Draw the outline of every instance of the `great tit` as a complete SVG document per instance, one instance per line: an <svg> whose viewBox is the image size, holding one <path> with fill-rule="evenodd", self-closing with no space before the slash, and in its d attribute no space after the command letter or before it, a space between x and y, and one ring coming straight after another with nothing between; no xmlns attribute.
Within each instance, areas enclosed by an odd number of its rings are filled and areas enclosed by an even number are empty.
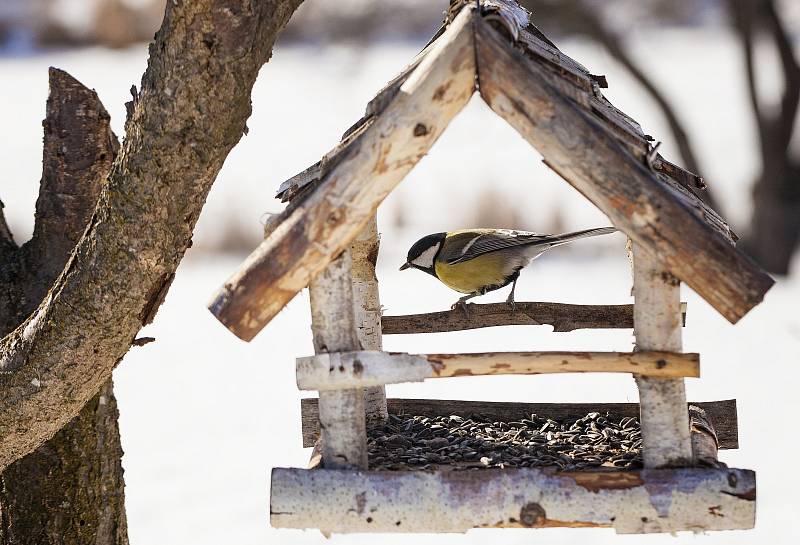
<svg viewBox="0 0 800 545"><path fill-rule="evenodd" d="M451 308L461 307L466 311L466 300L506 286L511 283L513 287L506 302L514 309L514 292L521 269L550 248L581 238L613 233L617 230L612 227L603 227L558 235L540 234L530 232L502 229L469 229L431 234L418 240L409 250L406 262L399 269L415 268L430 274L452 289L467 294L456 302Z"/></svg>

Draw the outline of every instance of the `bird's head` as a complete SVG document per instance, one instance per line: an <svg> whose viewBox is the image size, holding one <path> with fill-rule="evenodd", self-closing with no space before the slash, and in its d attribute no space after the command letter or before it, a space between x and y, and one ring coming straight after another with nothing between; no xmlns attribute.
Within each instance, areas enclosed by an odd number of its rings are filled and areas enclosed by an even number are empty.
<svg viewBox="0 0 800 545"><path fill-rule="evenodd" d="M434 260L442 245L446 237L446 233L442 232L429 235L422 238L412 245L408 252L406 263L401 266L399 270L403 270L413 267L436 276L434 266Z"/></svg>

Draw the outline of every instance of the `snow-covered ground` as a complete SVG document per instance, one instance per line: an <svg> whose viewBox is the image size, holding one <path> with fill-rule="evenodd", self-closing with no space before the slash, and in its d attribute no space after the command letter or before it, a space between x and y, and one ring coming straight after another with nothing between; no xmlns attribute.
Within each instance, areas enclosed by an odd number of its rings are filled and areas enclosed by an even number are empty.
<svg viewBox="0 0 800 545"><path fill-rule="evenodd" d="M271 196L280 182L317 160L360 115L367 101L422 45L385 44L367 48L279 48L256 84L250 133L229 157L200 220L196 240L154 324L146 329L158 342L132 350L115 372L125 455L129 528L132 543L251 544L324 542L319 532L275 531L268 524L268 477L272 466L304 466L310 453L301 449L298 393L293 376L294 357L311 353L307 294L300 294L250 345L235 339L205 309L205 302L244 257L203 252L203 248L223 246L234 231L255 242L263 213L280 209ZM405 250L419 235L473 224L479 200L487 189L517 212L528 229L547 230L557 223L568 229L607 224L602 214L541 165L539 156L477 100L473 100L427 157L380 209L383 249L379 262L382 301L390 314L445 309L456 295L419 272L396 272ZM738 399L741 450L722 452L723 462L758 471L759 507L756 531L713 534L698 539L715 543L795 543L800 533L792 521L800 479L789 467L800 447L793 416L800 412L795 365L800 353L800 276L780 280L764 303L733 327L685 287L689 307L684 349L702 353L703 378L687 380L691 400ZM698 147L708 178L735 224L745 225L749 214L749 184L758 167L735 42L723 32L669 30L642 35L634 44L639 56L658 59L656 79L677 102ZM0 59L0 116L9 135L0 147L0 198L19 241L29 236L39 176L47 65L63 68L99 92L120 134L130 84L137 82L146 62L144 47L115 53L94 49ZM545 256L521 276L517 299L593 303L629 302L630 276L622 235L614 235ZM390 396L533 401L636 401L636 391L631 377L604 375L460 378L389 387ZM627 350L633 343L630 330L551 334L548 327L479 330L474 332L385 338L387 349L410 351L453 351L569 349ZM677 157L664 125L646 98L602 52L582 42L567 42L563 48L595 72L609 75L609 98L665 143L667 157ZM464 536L423 536L412 538L421 543L531 542L568 543L578 540L664 543L666 536L616 537L611 530L552 531L476 530ZM406 543L409 537L333 536L331 543ZM505 291L484 298L502 301Z"/></svg>

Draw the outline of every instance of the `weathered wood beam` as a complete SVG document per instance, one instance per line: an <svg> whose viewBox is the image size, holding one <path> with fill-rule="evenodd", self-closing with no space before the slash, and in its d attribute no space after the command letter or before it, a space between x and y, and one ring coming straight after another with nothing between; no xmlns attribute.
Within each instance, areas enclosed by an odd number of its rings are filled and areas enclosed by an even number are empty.
<svg viewBox="0 0 800 545"><path fill-rule="evenodd" d="M358 339L362 350L382 350L381 306L375 267L378 255L380 242L377 227L377 217L373 216L352 244L350 249L352 257L352 285L355 327ZM385 388L382 384L364 388L364 401L367 426L383 422L388 418Z"/></svg>
<svg viewBox="0 0 800 545"><path fill-rule="evenodd" d="M420 314L388 316L382 316L382 331L384 335L400 334L440 333L490 327L520 325L553 325L553 332L567 332L579 329L616 329L633 328L633 305L583 305L540 302L516 302L514 311L505 303L477 304L468 304L469 311L467 315L460 309ZM681 303L682 322L685 327L686 311L686 303Z"/></svg>
<svg viewBox="0 0 800 545"><path fill-rule="evenodd" d="M357 472L276 468L272 471L270 499L270 523L277 528L318 528L326 532L413 532L460 533L476 527L612 527L619 533L646 533L748 529L754 527L756 485L753 471L737 469L702 469L696 468L615 472L556 472L531 468L460 471L375 471Z"/></svg>
<svg viewBox="0 0 800 545"><path fill-rule="evenodd" d="M229 279L210 305L211 312L236 335L249 341L301 290L336 256L349 245L366 224L380 203L428 151L452 119L466 104L475 89L475 73L472 20L472 7L463 10L434 44L382 111L359 135L344 157L306 197L278 220L280 224L248 258L241 269Z"/></svg>
<svg viewBox="0 0 800 545"><path fill-rule="evenodd" d="M645 467L684 467L692 464L692 448L684 382L682 378L665 378L636 374L641 411L640 420L642 428L643 445L642 456ZM637 244L632 243L632 257L634 284L634 330L637 351L657 350L682 351L682 336L680 312L680 281L659 266L658 260Z"/></svg>
<svg viewBox="0 0 800 545"><path fill-rule="evenodd" d="M309 286L314 350L318 355L345 350L351 350L360 346L356 333L351 278L351 255L348 249L329 265ZM366 431L363 389L358 387L333 391L320 391L319 396L322 462L325 467L334 468L367 469Z"/></svg>
<svg viewBox="0 0 800 545"><path fill-rule="evenodd" d="M607 413L611 418L619 420L625 417L639 417L639 403L538 403L502 402L428 399L389 399L387 403L389 413L427 416L432 417L453 415L469 418L478 415L491 421L512 422L527 418L533 414L559 421L576 420L591 412ZM724 400L710 402L690 402L690 406L695 406L704 411L709 424L713 425L720 449L738 449L738 429L736 400ZM319 436L318 404L316 398L303 398L301 402L302 437L303 447L313 447Z"/></svg>
<svg viewBox="0 0 800 545"><path fill-rule="evenodd" d="M298 388L302 390L333 390L420 381L431 378L510 374L539 374L596 372L631 373L655 377L699 377L699 354L688 354L658 351L650 352L505 352L449 354L420 354L390 353L375 351L341 352L298 358L296 365Z"/></svg>
<svg viewBox="0 0 800 545"><path fill-rule="evenodd" d="M665 269L684 281L730 321L735 323L760 301L774 282L768 275L682 203L673 189L666 185L641 161L636 159L589 114L585 107L567 97L564 85L539 63L527 57L523 51L509 47L508 39L479 18L476 33L477 58L480 94L492 110L505 119L545 157L546 163L604 212L616 227L654 254Z"/></svg>

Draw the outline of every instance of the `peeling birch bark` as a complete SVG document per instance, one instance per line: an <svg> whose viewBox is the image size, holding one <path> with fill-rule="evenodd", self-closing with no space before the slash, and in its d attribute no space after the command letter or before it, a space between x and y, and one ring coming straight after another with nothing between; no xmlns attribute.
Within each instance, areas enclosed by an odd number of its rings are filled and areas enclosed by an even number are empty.
<svg viewBox="0 0 800 545"><path fill-rule="evenodd" d="M748 529L754 527L756 485L753 471L734 469L699 469L695 468L614 472L555 472L530 468L463 471L373 471L359 472L276 468L271 472L270 521L275 528L321 528L331 532L415 532L460 533L476 527L612 527L619 533L640 533Z"/></svg>
<svg viewBox="0 0 800 545"><path fill-rule="evenodd" d="M352 265L352 284L355 326L362 350L382 351L382 320L378 281L375 270L380 243L377 227L377 217L373 216L351 245ZM381 385L366 387L364 391L364 400L367 425L382 423L388 418L385 387Z"/></svg>
<svg viewBox="0 0 800 545"><path fill-rule="evenodd" d="M314 348L318 354L352 349L359 346L354 319L350 250L346 250L323 271L309 286ZM322 464L329 468L367 468L366 431L363 388L356 387L345 390L319 392L319 407L321 434Z"/></svg>
<svg viewBox="0 0 800 545"><path fill-rule="evenodd" d="M668 379L636 375L636 381L639 391L643 445L642 454L645 467L653 468L690 466L692 462L692 450L684 381L680 379ZM665 350L678 352L682 350L680 303L680 281L660 266L658 260L635 243L632 248L634 279L634 329L637 350Z"/></svg>

